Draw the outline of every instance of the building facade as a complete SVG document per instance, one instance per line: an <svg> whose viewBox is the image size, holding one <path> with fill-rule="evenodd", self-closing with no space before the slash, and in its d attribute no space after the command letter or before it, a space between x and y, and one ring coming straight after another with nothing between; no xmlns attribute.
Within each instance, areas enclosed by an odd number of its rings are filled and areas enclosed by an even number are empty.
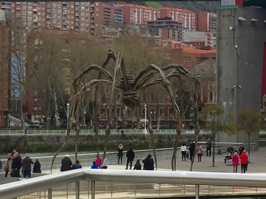
<svg viewBox="0 0 266 199"><path fill-rule="evenodd" d="M148 21L153 21L161 17L160 13L161 13L159 9L154 8L145 6L142 6L134 4L125 4L123 7L124 23L128 24L132 24L139 25L147 24Z"/></svg>
<svg viewBox="0 0 266 199"><path fill-rule="evenodd" d="M197 30L203 32L209 32L216 31L217 25L217 15L214 13L207 12L201 11L197 13Z"/></svg>
<svg viewBox="0 0 266 199"><path fill-rule="evenodd" d="M169 17L165 17L167 18L160 18L154 21L151 21L147 22L147 27L148 25L150 35L153 37L156 37L165 40L182 41L182 37L183 31L182 23L174 21Z"/></svg>
<svg viewBox="0 0 266 199"><path fill-rule="evenodd" d="M162 18L166 17L170 17L175 21L182 23L184 29L195 30L196 30L196 13L190 10L181 9L169 7L162 7L164 8L160 8L160 17Z"/></svg>
<svg viewBox="0 0 266 199"><path fill-rule="evenodd" d="M265 9L253 7L235 7L233 8L223 9L219 10L218 15L219 24L218 31L218 49L223 49L218 51L218 65L217 76L218 86L217 90L218 94L218 103L224 106L227 113L237 116L238 111L249 108L260 111L263 96L266 92L266 43L266 28L265 24L266 14ZM228 141L243 142L247 144L248 136L242 133L240 133L234 136L231 136L220 134L218 138L220 142L224 140ZM251 135L251 142L256 144L258 146L259 133Z"/></svg>
<svg viewBox="0 0 266 199"><path fill-rule="evenodd" d="M7 23L5 18L5 14L4 11L0 10L0 86L0 128L3 127L8 126L8 121L10 104L10 100L11 78L11 58L10 54L11 48L11 38L10 40L11 35L10 28Z"/></svg>

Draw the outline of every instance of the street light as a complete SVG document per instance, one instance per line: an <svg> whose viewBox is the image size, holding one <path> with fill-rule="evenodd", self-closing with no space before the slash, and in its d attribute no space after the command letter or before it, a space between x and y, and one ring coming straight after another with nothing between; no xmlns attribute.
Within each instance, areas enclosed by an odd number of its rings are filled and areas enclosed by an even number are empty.
<svg viewBox="0 0 266 199"><path fill-rule="evenodd" d="M146 115L147 117L147 107L145 103L144 105L144 134L147 134L146 124L147 120L146 122L147 119Z"/></svg>

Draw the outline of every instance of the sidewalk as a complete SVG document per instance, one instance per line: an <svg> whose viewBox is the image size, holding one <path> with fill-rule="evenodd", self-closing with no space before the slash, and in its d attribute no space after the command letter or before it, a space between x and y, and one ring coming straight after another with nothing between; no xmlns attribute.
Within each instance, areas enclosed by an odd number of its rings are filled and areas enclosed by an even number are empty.
<svg viewBox="0 0 266 199"><path fill-rule="evenodd" d="M224 162L224 155L215 155L215 167L212 167L212 157L206 157L204 152L204 156L202 156L202 162L197 162L197 156L193 165L193 169L192 171L215 172L224 172L231 173L233 169L232 166L227 166ZM251 151L250 157L250 161L251 161L248 166L248 173L265 173L266 171L265 167L266 165L266 148L260 148L259 151ZM191 161L189 160L181 162L181 154L178 154L177 161L177 170L182 170L189 171L190 169ZM171 170L171 159L163 159L163 160L158 158L157 160L158 164L158 170ZM4 175L4 171L0 171L0 184L8 183L11 182L16 181L19 179L17 178L13 178L9 175L5 179ZM109 164L108 169L112 169L125 170L126 166L125 164L122 165L110 165ZM44 174L50 174L50 170L45 170L41 173ZM58 169L57 170L53 170L53 173L60 172ZM82 167L88 169L91 167L89 166L84 166ZM33 177L39 175L37 174L32 174ZM238 169L240 173L240 165Z"/></svg>

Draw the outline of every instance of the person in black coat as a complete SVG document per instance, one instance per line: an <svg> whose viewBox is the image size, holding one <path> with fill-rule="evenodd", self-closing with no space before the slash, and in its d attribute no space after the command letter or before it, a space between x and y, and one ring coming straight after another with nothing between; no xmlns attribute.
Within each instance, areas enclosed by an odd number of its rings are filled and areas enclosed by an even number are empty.
<svg viewBox="0 0 266 199"><path fill-rule="evenodd" d="M133 170L142 170L142 167L140 163L140 160L138 159L135 164Z"/></svg>
<svg viewBox="0 0 266 199"><path fill-rule="evenodd" d="M191 159L191 162L194 157L195 147L195 143L192 141L190 144L189 150L190 154L190 161Z"/></svg>
<svg viewBox="0 0 266 199"><path fill-rule="evenodd" d="M41 165L38 159L36 159L33 165L33 173L41 173Z"/></svg>
<svg viewBox="0 0 266 199"><path fill-rule="evenodd" d="M62 159L61 163L61 167L60 171L63 171L61 172L66 171L73 169L72 168L72 162L70 158L69 159L69 155L67 155Z"/></svg>
<svg viewBox="0 0 266 199"><path fill-rule="evenodd" d="M11 176L14 177L20 177L20 170L22 166L22 160L19 154L16 152L16 154L15 152L13 156L12 167L12 172Z"/></svg>
<svg viewBox="0 0 266 199"><path fill-rule="evenodd" d="M135 155L134 151L133 151L131 147L127 152L126 154L127 160L126 169L128 169L128 165L130 164L130 171L132 167L132 162L134 161Z"/></svg>
<svg viewBox="0 0 266 199"><path fill-rule="evenodd" d="M143 168L143 170L154 170L154 161L151 155L152 154L148 154L148 156L142 161L144 165Z"/></svg>

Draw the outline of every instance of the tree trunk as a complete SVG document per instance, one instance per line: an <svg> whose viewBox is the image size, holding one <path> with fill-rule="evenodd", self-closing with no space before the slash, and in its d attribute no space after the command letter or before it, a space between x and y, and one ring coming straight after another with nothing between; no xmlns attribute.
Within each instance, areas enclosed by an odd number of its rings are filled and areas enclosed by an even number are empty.
<svg viewBox="0 0 266 199"><path fill-rule="evenodd" d="M214 134L213 138L212 151L212 167L215 167L215 152L216 144L215 137L216 137Z"/></svg>
<svg viewBox="0 0 266 199"><path fill-rule="evenodd" d="M54 92L53 96L55 108L55 115L56 127L59 127L60 126L59 115L57 101L56 92Z"/></svg>
<svg viewBox="0 0 266 199"><path fill-rule="evenodd" d="M251 137L251 133L249 133L248 136L248 155L250 158L250 154L251 142L250 144Z"/></svg>
<svg viewBox="0 0 266 199"><path fill-rule="evenodd" d="M22 95L20 98L21 101L20 106L20 117L21 127L23 131L27 131L26 130L25 125L25 121L23 107L24 102L23 104L24 100L22 99L23 97ZM27 132L23 132L25 133Z"/></svg>

